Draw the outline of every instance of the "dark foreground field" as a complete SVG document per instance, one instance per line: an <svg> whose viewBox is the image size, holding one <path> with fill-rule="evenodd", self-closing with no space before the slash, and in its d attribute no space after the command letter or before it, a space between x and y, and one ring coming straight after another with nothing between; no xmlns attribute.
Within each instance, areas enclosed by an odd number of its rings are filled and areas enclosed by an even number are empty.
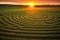
<svg viewBox="0 0 60 40"><path fill-rule="evenodd" d="M32 7L34 8L30 7L28 7L24 8L26 7L14 6L0 6L0 39L5 40L59 40L60 38L59 39L60 35L60 7Z"/></svg>

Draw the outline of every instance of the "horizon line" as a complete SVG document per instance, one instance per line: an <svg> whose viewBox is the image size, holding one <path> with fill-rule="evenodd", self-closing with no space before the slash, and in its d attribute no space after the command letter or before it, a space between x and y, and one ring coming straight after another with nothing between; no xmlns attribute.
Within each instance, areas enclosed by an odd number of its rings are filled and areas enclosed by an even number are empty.
<svg viewBox="0 0 60 40"><path fill-rule="evenodd" d="M0 4L6 4L17 5L30 5L28 4L24 4L20 3L10 2L0 2ZM41 4L36 3L35 5L60 5L60 4L56 4L44 3L39 3Z"/></svg>

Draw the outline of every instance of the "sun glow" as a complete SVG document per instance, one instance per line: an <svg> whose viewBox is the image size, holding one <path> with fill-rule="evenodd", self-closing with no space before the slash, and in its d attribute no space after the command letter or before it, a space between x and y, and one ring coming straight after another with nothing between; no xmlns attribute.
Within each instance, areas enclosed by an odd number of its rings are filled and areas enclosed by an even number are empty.
<svg viewBox="0 0 60 40"><path fill-rule="evenodd" d="M29 2L31 3L27 3L30 7L34 7L35 5L35 3L33 2Z"/></svg>

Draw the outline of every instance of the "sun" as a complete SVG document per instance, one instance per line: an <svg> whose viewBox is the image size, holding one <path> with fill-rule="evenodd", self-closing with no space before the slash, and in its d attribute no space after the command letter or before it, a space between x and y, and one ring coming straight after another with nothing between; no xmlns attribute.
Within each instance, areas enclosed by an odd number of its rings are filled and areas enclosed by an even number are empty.
<svg viewBox="0 0 60 40"><path fill-rule="evenodd" d="M34 7L35 5L35 3L33 2L31 2L27 4L31 7Z"/></svg>

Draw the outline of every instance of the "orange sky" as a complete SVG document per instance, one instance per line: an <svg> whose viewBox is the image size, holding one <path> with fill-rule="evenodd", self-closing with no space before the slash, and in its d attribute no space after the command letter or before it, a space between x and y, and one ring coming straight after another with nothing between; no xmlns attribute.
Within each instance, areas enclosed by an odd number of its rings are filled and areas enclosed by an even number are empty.
<svg viewBox="0 0 60 40"><path fill-rule="evenodd" d="M16 3L25 4L31 2L35 2L37 4L60 4L60 0L0 0L0 4L5 3L3 4L8 3Z"/></svg>

